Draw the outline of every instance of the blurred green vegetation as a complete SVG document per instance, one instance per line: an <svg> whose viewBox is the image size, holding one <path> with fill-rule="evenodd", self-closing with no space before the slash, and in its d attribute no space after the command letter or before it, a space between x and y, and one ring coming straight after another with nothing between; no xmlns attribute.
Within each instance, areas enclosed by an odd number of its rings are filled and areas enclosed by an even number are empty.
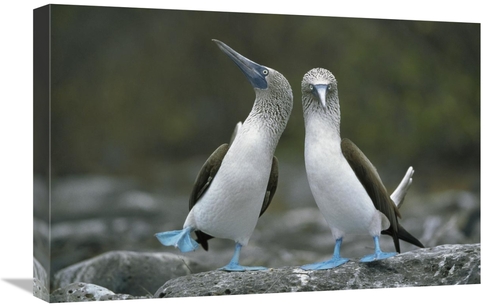
<svg viewBox="0 0 500 307"><path fill-rule="evenodd" d="M104 173L142 176L161 163L176 163L190 157L206 157L223 142L227 142L237 121L244 120L254 101L253 90L239 70L217 47L210 39L217 38L252 60L278 70L287 77L294 91L294 110L277 150L278 159L302 164L304 131L301 102L300 83L305 72L314 67L323 67L331 70L338 80L342 115L342 136L351 138L367 155L382 173L393 173L400 179L409 165L414 166L421 184L436 178L458 181L460 176L466 174L478 185L480 154L480 24L415 21L188 11L52 5L51 10L51 117L52 173L57 176L86 173Z"/></svg>

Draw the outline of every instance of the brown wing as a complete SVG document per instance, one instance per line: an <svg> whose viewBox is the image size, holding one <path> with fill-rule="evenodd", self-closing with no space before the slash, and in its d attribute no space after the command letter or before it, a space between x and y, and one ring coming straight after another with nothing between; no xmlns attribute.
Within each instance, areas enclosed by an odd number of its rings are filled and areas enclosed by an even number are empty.
<svg viewBox="0 0 500 307"><path fill-rule="evenodd" d="M376 169L363 153L353 142L348 139L342 139L341 146L343 154L370 197L376 209L383 213L389 220L390 224L388 230L392 235L396 249L399 253L398 226L398 222L397 217L400 217L400 213L390 197Z"/></svg>
<svg viewBox="0 0 500 307"><path fill-rule="evenodd" d="M198 174L196 179L190 196L189 203L189 210L191 210L199 199L202 196L209 186L219 169L223 159L225 156L229 148L229 144L222 144L213 152L203 165Z"/></svg>
<svg viewBox="0 0 500 307"><path fill-rule="evenodd" d="M190 196L189 203L189 211L195 206L197 202L207 189L210 185L219 169L223 159L225 156L229 148L229 144L223 144L216 149L206 161L200 170L196 179ZM201 244L204 249L208 251L208 243L207 241L213 237L199 230L194 230L197 237L196 241Z"/></svg>
<svg viewBox="0 0 500 307"><path fill-rule="evenodd" d="M398 220L401 216L397 207L390 197L376 169L369 160L357 146L353 142L348 139L343 139L341 143L342 153L350 165L357 177L363 185L368 194L372 200L376 209L383 213L389 219L390 225L388 229L382 230L382 234L390 235L393 239L396 250L399 254L400 250L399 239L406 241L419 247L424 247L420 241L414 237L399 224Z"/></svg>
<svg viewBox="0 0 500 307"><path fill-rule="evenodd" d="M265 196L259 217L266 211L269 206L270 202L271 202L277 188L279 171L278 166L278 160L274 155L270 174Z"/></svg>

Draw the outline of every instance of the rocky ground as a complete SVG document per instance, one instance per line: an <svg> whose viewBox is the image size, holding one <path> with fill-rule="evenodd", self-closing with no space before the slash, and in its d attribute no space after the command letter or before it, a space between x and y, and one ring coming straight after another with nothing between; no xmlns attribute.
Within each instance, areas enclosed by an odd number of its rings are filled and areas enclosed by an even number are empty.
<svg viewBox="0 0 500 307"><path fill-rule="evenodd" d="M99 300L251 293L274 292L329 290L344 289L341 285L348 284L351 288L398 287L429 285L480 283L480 205L478 195L470 191L452 190L424 195L410 189L403 206L401 223L428 248L420 249L402 242L402 254L375 264L359 264L356 259L369 252L373 244L368 236L346 237L341 254L354 260L334 270L309 273L298 268L302 264L320 261L330 257L333 249L333 240L324 220L313 201L304 176L293 176L293 170L285 168L284 175L270 209L261 218L248 246L242 249L241 261L242 265L262 265L273 269L255 273L226 273L215 270L229 262L235 245L227 240L213 239L208 252L201 250L183 254L172 248L162 246L153 235L158 232L181 228L188 210L189 184L196 175L197 169L186 172L184 178L165 178L161 186L154 188L132 179L101 176L78 176L53 180L50 233L47 208L35 206L34 227L34 294L44 300L57 301ZM47 199L48 188L36 178L34 193L35 199ZM384 236L381 241L382 249L389 251L394 249L391 238ZM344 277L323 283L320 277L325 274ZM383 274L385 283L375 283L377 274ZM48 248L49 232L51 236L50 254Z"/></svg>
<svg viewBox="0 0 500 307"><path fill-rule="evenodd" d="M120 251L107 253L58 271L54 277L54 290L50 295L41 283L42 276L35 275L34 283L35 295L51 302L70 302L185 297L272 293L387 288L452 285L480 284L480 244L464 244L460 245L446 245L407 252L388 259L371 263L360 263L355 259L339 267L330 270L306 271L298 267L283 267L251 272L227 272L216 270L210 270L197 261L169 253L143 253Z"/></svg>

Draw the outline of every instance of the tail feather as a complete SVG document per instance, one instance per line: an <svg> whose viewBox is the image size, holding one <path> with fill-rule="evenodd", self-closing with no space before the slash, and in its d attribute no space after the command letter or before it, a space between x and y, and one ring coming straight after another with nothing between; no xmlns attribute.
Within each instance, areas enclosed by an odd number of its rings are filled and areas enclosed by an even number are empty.
<svg viewBox="0 0 500 307"><path fill-rule="evenodd" d="M213 238L213 237L201 231L197 230L195 231L196 237L197 235L196 242L197 242L202 246L205 251L208 251L208 240Z"/></svg>
<svg viewBox="0 0 500 307"><path fill-rule="evenodd" d="M416 238L412 235L400 225L398 225L398 235L399 239L400 239L416 246L421 247L419 248L424 248L424 245Z"/></svg>
<svg viewBox="0 0 500 307"><path fill-rule="evenodd" d="M422 243L412 235L398 223L396 232L389 228L380 232L383 234L390 235L393 239L396 251L400 254L400 246L399 241L400 239L414 245L422 248L424 247ZM412 183L412 177L414 173L414 169L410 166L401 182L396 189L391 195L390 197L398 209L401 208L402 203L409 188Z"/></svg>
<svg viewBox="0 0 500 307"><path fill-rule="evenodd" d="M412 183L412 177L414 173L414 169L410 166L402 180L396 189L391 195L390 197L398 208L401 208L402 203L409 188Z"/></svg>
<svg viewBox="0 0 500 307"><path fill-rule="evenodd" d="M155 235L160 242L161 243L166 246L174 246L182 252L187 252L196 250L199 246L197 242L190 237L191 228L183 228L185 229L163 232L159 233L155 234Z"/></svg>
<svg viewBox="0 0 500 307"><path fill-rule="evenodd" d="M424 248L424 245L399 224L398 225L397 235L389 227L387 230L383 230L381 233L392 237L397 252L400 253L400 246L399 241L400 239L404 241L419 247Z"/></svg>

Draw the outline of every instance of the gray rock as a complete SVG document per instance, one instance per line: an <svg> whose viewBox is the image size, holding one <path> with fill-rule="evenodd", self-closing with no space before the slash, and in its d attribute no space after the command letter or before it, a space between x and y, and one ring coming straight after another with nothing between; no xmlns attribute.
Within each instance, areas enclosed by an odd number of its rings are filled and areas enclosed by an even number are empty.
<svg viewBox="0 0 500 307"><path fill-rule="evenodd" d="M36 297L48 302L49 300L49 293L43 282L36 278L33 278L33 295Z"/></svg>
<svg viewBox="0 0 500 307"><path fill-rule="evenodd" d="M48 288L49 286L49 282L46 270L45 269L36 258L33 258L33 277L34 279L38 279L44 287Z"/></svg>
<svg viewBox="0 0 500 307"><path fill-rule="evenodd" d="M49 301L49 290L48 292L49 284L49 280L45 269L36 258L33 258L33 296L37 297L46 301Z"/></svg>
<svg viewBox="0 0 500 307"><path fill-rule="evenodd" d="M94 218L109 214L113 216L134 216L151 217L158 213L165 205L165 200L157 194L152 194L143 190L140 183L134 178L97 175L82 175L78 176L58 177L54 180L51 192L52 197L51 201L52 211L51 210L52 223L56 223L61 221L65 221Z"/></svg>
<svg viewBox="0 0 500 307"><path fill-rule="evenodd" d="M478 242L480 235L480 203L479 198L476 194L466 191L460 191L451 190L443 192L427 195L421 198L419 203L425 203L426 207L420 209L425 212L416 212L411 214L415 216L421 216L423 221L422 228L424 231L420 237L426 246L434 246L454 242L465 244ZM419 206L409 202L409 206L414 210L418 210Z"/></svg>
<svg viewBox="0 0 500 307"><path fill-rule="evenodd" d="M50 243L50 228L49 223L39 218L33 217L33 255L40 263L43 267L47 268L51 268Z"/></svg>
<svg viewBox="0 0 500 307"><path fill-rule="evenodd" d="M182 223L188 211L188 192L182 198L144 191L135 179L107 176L88 175L84 176L73 176L55 179L52 190L51 217L50 230L48 222L40 218L34 218L34 253L41 263L51 268L51 274L70 265L86 260L106 252L117 250L155 250L162 251L163 247L153 235L158 232L182 227ZM50 238L50 259L48 252ZM182 210L177 209L182 203Z"/></svg>
<svg viewBox="0 0 500 307"><path fill-rule="evenodd" d="M149 245L156 242L161 248L161 245L154 236L156 230L149 219L138 217L122 217L118 216L112 217L109 216L100 218L86 219L54 223L51 227L51 269L55 272L68 266L91 258L109 251L118 250L150 250Z"/></svg>
<svg viewBox="0 0 500 307"><path fill-rule="evenodd" d="M53 282L55 272L110 251L126 250L160 252L169 252L205 265L207 269L214 270L228 263L234 251L234 242L230 240L214 239L209 241L210 249L207 253L201 249L192 253L183 254L173 247L165 247L154 237L154 233L182 228L183 222L188 212L188 199L192 181L203 161L181 165L169 165L167 171L161 171L161 186L141 185L138 179L101 176L76 176L57 178L53 181L52 198L52 216L50 225L45 220L47 213L36 209L34 221L34 255L43 266L52 270L47 272ZM280 169L284 174L272 204L259 221L248 246L243 249L240 260L243 265L258 265L278 268L287 266L292 267L325 259L331 256L335 244L331 232L313 200L303 170L282 163ZM411 187L402 209L401 224L427 247L445 244L472 244L480 241L479 228L480 201L478 195L465 191L451 191L429 194L419 194L416 187ZM373 248L373 239L368 235L346 235L341 253L345 257L356 258L366 254ZM380 244L384 251L395 251L390 236L382 236ZM415 246L401 242L402 253L417 250ZM44 199L47 194L46 187L40 187L36 195ZM158 288L168 279L163 278ZM82 280L73 279L67 282L78 282ZM158 289L148 290L153 293Z"/></svg>
<svg viewBox="0 0 500 307"><path fill-rule="evenodd" d="M114 216L135 215L147 216L153 214L157 206L156 200L145 193L138 190L138 185L134 179L128 178L118 178L105 176L91 175L85 176L76 176L55 180L52 190L52 200L51 204L52 208L51 217L53 223L76 219L80 219L93 218L97 216L110 215Z"/></svg>
<svg viewBox="0 0 500 307"><path fill-rule="evenodd" d="M412 251L381 261L369 263L362 263L355 261L351 261L335 269L316 271L306 271L296 267L288 267L252 272L233 272L213 271L185 276L167 281L155 294L156 298L247 294L312 291L382 288L449 285L464 284L480 284L480 244L468 245L446 245Z"/></svg>
<svg viewBox="0 0 500 307"><path fill-rule="evenodd" d="M125 300L147 298L151 298L151 296L133 296L126 294L116 294L109 290L103 287L96 285L79 282L67 285L54 291L50 296L50 303L75 302L96 301L119 300Z"/></svg>
<svg viewBox="0 0 500 307"><path fill-rule="evenodd" d="M62 288L68 285L78 282L98 285L116 293L138 296L151 295L167 280L188 274L201 272L207 270L204 266L197 262L178 255L167 253L154 253L122 251L115 251L106 253L101 255L68 267L57 272L54 277L53 289Z"/></svg>

